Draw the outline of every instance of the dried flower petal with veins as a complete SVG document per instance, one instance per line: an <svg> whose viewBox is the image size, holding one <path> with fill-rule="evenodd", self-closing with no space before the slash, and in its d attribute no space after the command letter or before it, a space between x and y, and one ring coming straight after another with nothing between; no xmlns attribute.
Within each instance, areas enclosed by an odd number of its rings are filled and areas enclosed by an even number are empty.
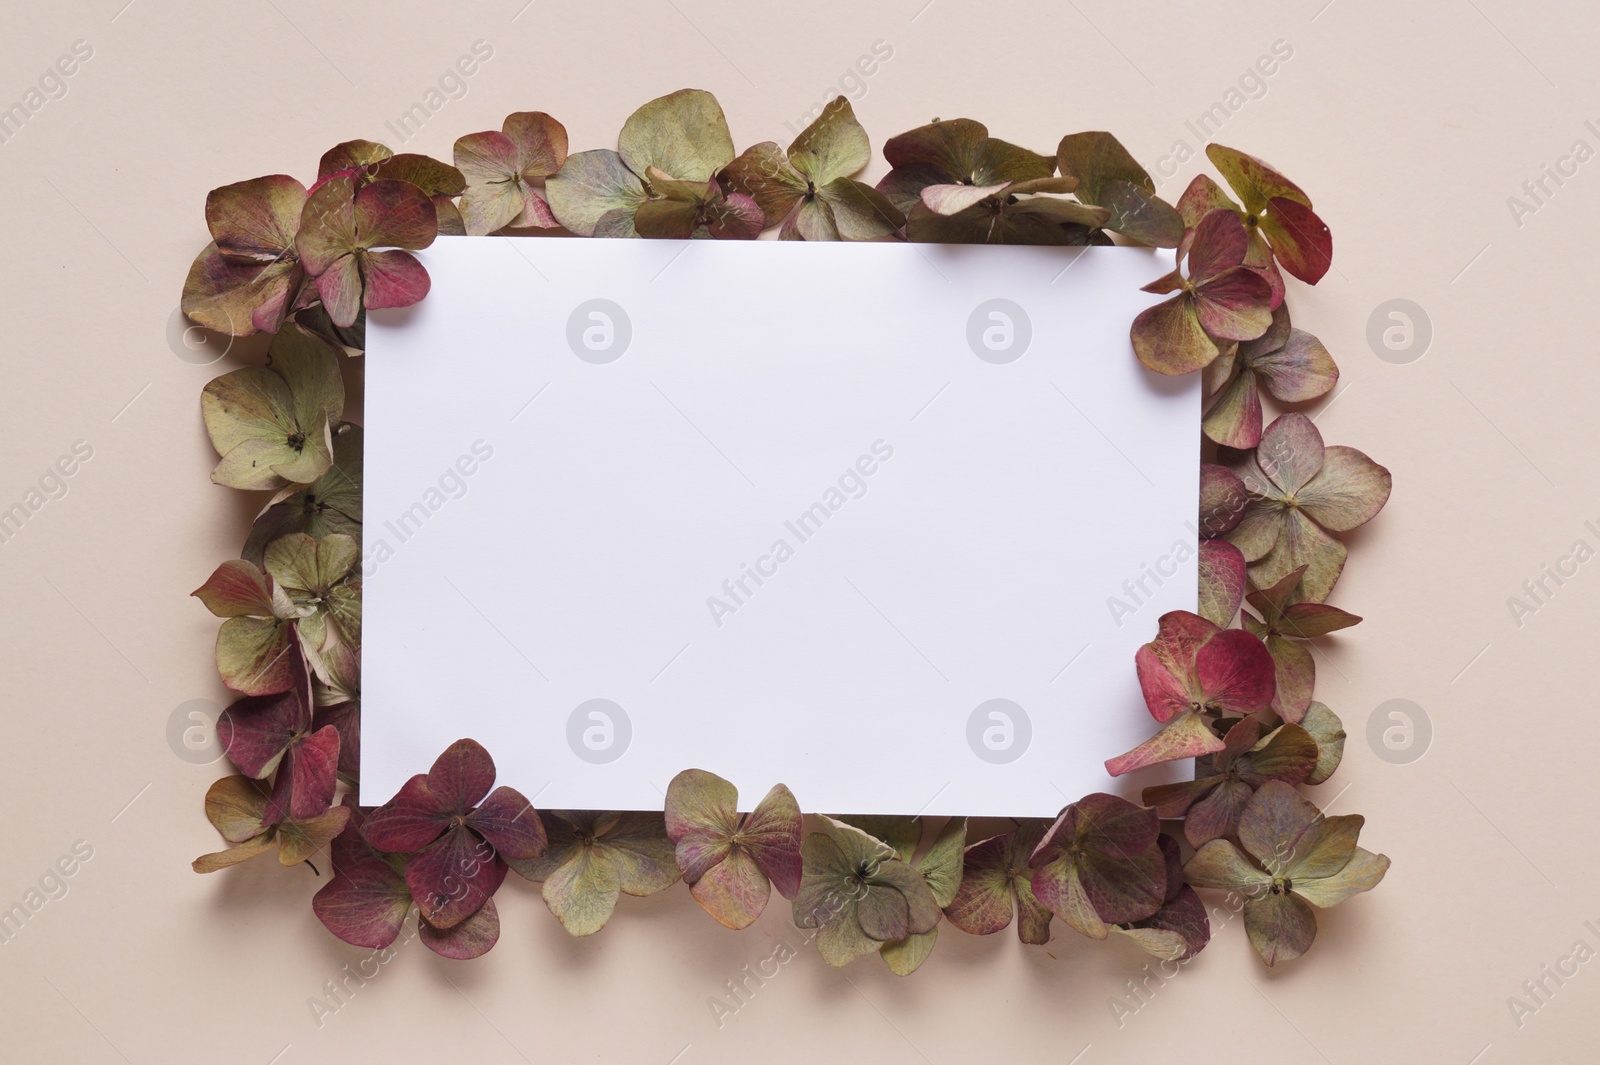
<svg viewBox="0 0 1600 1065"><path fill-rule="evenodd" d="M1180 847L1175 839L1166 834L1157 838L1166 868L1166 894L1162 907L1149 917L1114 927L1112 931L1131 939L1149 954L1167 961L1179 961L1189 958L1203 949L1210 939L1210 924L1203 901L1183 877Z"/></svg>
<svg viewBox="0 0 1600 1065"><path fill-rule="evenodd" d="M1327 394L1336 384L1340 373L1329 353L1315 336L1291 326L1287 307L1281 304L1273 313L1272 325L1258 338L1240 343L1232 359L1218 359L1207 368L1206 392L1210 396L1202 425L1206 436L1224 446L1245 449L1257 447L1262 429L1261 388L1283 403L1303 403Z"/></svg>

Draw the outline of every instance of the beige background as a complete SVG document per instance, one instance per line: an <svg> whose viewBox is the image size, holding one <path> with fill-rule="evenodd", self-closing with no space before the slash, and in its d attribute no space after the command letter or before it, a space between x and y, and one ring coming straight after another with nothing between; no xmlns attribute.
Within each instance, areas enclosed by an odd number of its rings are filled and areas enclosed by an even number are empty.
<svg viewBox="0 0 1600 1065"><path fill-rule="evenodd" d="M441 4L228 3L101 0L6 7L0 37L0 104L9 104L79 38L94 55L0 152L0 285L7 314L0 399L0 509L12 504L79 439L94 455L0 552L0 674L4 679L2 906L17 901L80 839L94 856L0 953L6 1061L116 1062L410 1060L683 1062L765 1060L1134 1062L1152 1059L1569 1063L1593 1056L1600 964L1585 965L1518 1027L1506 1002L1583 939L1600 948L1596 842L1594 662L1600 562L1588 562L1519 626L1506 600L1599 527L1593 243L1600 220L1600 161L1588 161L1518 224L1505 201L1581 139L1600 149L1594 9L1575 3L1331 1L1231 5L963 0L767 5L714 0ZM168 744L168 717L187 700L225 700L208 656L215 622L186 594L242 542L249 505L206 480L213 459L197 415L201 385L239 360L200 367L175 355L167 333L188 262L204 243L204 193L219 184L285 170L309 180L322 150L350 136L397 141L385 128L479 38L494 56L407 146L447 157L455 135L494 127L508 110L545 109L566 122L575 148L607 146L634 105L687 84L718 93L739 143L781 139L879 39L894 49L855 104L874 141L937 116L984 118L996 134L1047 151L1068 130L1111 128L1154 170L1196 117L1280 38L1294 54L1222 128L1222 139L1268 158L1307 186L1336 235L1335 271L1315 291L1293 291L1296 322L1322 336L1345 372L1339 396L1316 417L1330 442L1359 446L1395 472L1393 504L1360 535L1335 601L1369 620L1325 642L1320 693L1351 728L1345 767L1317 798L1369 816L1364 843L1396 861L1382 888L1325 915L1311 955L1270 975L1255 962L1237 921L1120 1027L1109 1004L1147 961L1128 945L1097 946L1064 930L1045 951L949 933L924 971L902 982L871 958L838 973L805 951L719 1030L706 1000L793 932L782 905L742 936L717 929L677 887L649 901L630 900L597 938L569 941L525 884L507 884L502 943L482 962L450 964L411 944L319 1028L306 1001L367 953L334 941L307 908L318 878L264 863L201 879L186 863L217 844L199 802L221 767L186 764ZM1393 297L1420 303L1434 326L1431 348L1407 365L1381 361L1365 341L1369 314ZM1409 765L1382 760L1363 737L1373 709L1395 697L1414 701L1432 721L1432 747ZM1191 160L1163 188L1174 197L1197 167Z"/></svg>

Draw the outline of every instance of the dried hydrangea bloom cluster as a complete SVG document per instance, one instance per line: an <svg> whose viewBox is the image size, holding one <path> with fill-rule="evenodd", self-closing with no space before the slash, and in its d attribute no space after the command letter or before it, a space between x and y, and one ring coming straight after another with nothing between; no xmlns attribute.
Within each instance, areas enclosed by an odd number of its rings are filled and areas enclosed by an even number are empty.
<svg viewBox="0 0 1600 1065"><path fill-rule="evenodd" d="M239 696L218 721L219 738L237 774L215 782L204 805L229 847L193 863L207 873L274 850L286 866L329 852L331 875L312 901L315 914L341 940L376 949L393 944L414 907L421 941L445 957L478 957L500 936L494 897L509 871L540 884L548 909L573 936L599 931L622 895L649 896L682 879L705 912L730 929L754 923L776 888L824 958L836 966L875 952L899 975L924 963L945 920L968 934L993 934L1014 923L1023 943L1047 943L1056 918L1091 939L1123 936L1163 959L1189 958L1209 941L1207 911L1194 888L1226 890L1239 900L1250 942L1269 965L1304 953L1316 932L1314 913L1380 881L1389 859L1357 847L1360 816L1324 817L1296 788L1328 780L1342 757L1343 727L1315 695L1311 641L1361 620L1326 602L1346 562L1340 535L1370 520L1389 497L1389 472L1351 447L1327 447L1309 418L1291 411L1263 427L1262 390L1280 404L1303 404L1329 393L1339 373L1321 342L1290 324L1284 274L1314 284L1331 266L1331 236L1302 190L1262 161L1216 144L1206 152L1231 190L1198 176L1174 206L1160 199L1149 175L1109 133L1069 134L1049 156L995 138L971 119L936 121L887 140L888 173L875 187L858 180L871 146L847 99L837 98L786 148L764 141L737 153L721 108L710 93L684 89L643 105L623 124L616 147L569 154L565 128L548 114L525 111L455 143L452 164L358 140L328 151L311 186L273 174L212 191L204 212L213 240L193 263L181 307L198 325L230 335L273 334L265 363L227 372L203 389L203 422L219 455L214 482L267 495L238 558L222 564L195 594L222 622L215 649L221 679ZM730 782L696 768L672 780L662 813L537 811L513 788L497 787L490 753L463 738L380 808L359 808L362 433L345 418L341 358L361 355L366 310L410 305L426 296L430 279L413 252L445 234L751 239L775 227L781 239L1150 246L1174 250L1174 269L1147 289L1170 297L1140 314L1130 328L1134 354L1156 373L1203 372L1210 460L1201 467L1200 613L1170 612L1134 662L1157 734L1106 764L1112 776L1172 759L1195 758L1195 780L1145 789L1142 805L1106 793L1086 796L1050 819L1011 821L986 832L952 818L926 844L916 817L802 817L796 797L778 784L745 814Z"/></svg>

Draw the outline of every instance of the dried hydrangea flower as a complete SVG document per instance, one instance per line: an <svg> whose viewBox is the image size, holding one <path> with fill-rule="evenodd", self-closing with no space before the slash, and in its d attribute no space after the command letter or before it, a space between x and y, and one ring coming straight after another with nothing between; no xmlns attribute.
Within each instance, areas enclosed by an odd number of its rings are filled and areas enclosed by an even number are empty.
<svg viewBox="0 0 1600 1065"><path fill-rule="evenodd" d="M1280 305L1273 313L1272 325L1258 338L1237 344L1206 368L1206 392L1210 397L1201 426L1207 437L1218 443L1239 450L1257 447L1262 431L1261 389L1283 403L1303 403L1327 394L1337 382L1340 372L1324 346L1315 336L1291 326L1287 305Z"/></svg>
<svg viewBox="0 0 1600 1065"><path fill-rule="evenodd" d="M1207 215L1184 238L1176 257L1178 268L1142 289L1157 294L1175 293L1171 298L1141 312L1135 319L1130 333L1135 353L1148 369L1175 376L1204 368L1217 358L1221 350L1217 341L1250 340L1263 334L1271 323L1271 288L1260 275L1243 264L1248 247L1246 229L1236 214L1218 210Z"/></svg>
<svg viewBox="0 0 1600 1065"><path fill-rule="evenodd" d="M208 193L205 212L213 242L195 259L184 285L181 308L190 319L207 328L233 336L278 331L305 275L294 243L308 192L298 180L286 175L271 175L221 187Z"/></svg>
<svg viewBox="0 0 1600 1065"><path fill-rule="evenodd" d="M318 540L304 533L290 533L271 542L264 551L264 567L277 589L290 598L299 613L295 626L301 643L312 660L313 668L321 672L321 658L335 642L359 649L361 616L359 545L351 536L333 532Z"/></svg>
<svg viewBox="0 0 1600 1065"><path fill-rule="evenodd" d="M1241 816L1238 829L1239 846L1223 838L1203 845L1184 866L1189 882L1197 887L1223 889L1244 895L1243 913L1247 937L1268 966L1298 957L1310 947L1317 929L1313 906L1326 909L1375 886L1385 875L1391 860L1356 846L1364 820L1360 815L1326 817L1289 784L1271 780L1258 789Z"/></svg>
<svg viewBox="0 0 1600 1065"><path fill-rule="evenodd" d="M286 653L292 680L286 691L270 695L243 697L232 704L218 717L216 735L230 761L246 775L262 780L276 773L272 790L262 811L263 822L269 825L288 819L302 822L319 816L330 808L336 789L339 739L336 727L314 728L314 697L310 672L304 656L293 648Z"/></svg>
<svg viewBox="0 0 1600 1065"><path fill-rule="evenodd" d="M1305 641L1358 624L1361 618L1344 610L1321 603L1300 602L1300 586L1306 567L1298 567L1273 586L1250 593L1248 601L1261 617L1245 612L1242 619L1245 628L1263 641L1276 666L1276 688L1272 708L1284 721L1299 722L1310 705L1315 683L1315 662Z"/></svg>
<svg viewBox="0 0 1600 1065"><path fill-rule="evenodd" d="M345 796L345 806L350 820L332 843L331 856L334 876L314 895L312 907L319 920L333 935L353 945L381 951L395 942L414 902L405 874L409 858L373 849L360 832L369 812L357 807L352 796ZM487 897L473 914L445 929L430 923L425 916L418 915L418 938L435 953L460 961L480 957L496 944L501 926L493 897Z"/></svg>
<svg viewBox="0 0 1600 1065"><path fill-rule="evenodd" d="M547 811L545 815L549 841L549 852L530 860L510 859L511 868L526 879L543 882L542 893L545 903L570 935L585 936L599 931L610 918L621 895L648 896L664 889L679 879L672 843L667 836L662 815L640 812L601 812Z"/></svg>
<svg viewBox="0 0 1600 1065"><path fill-rule="evenodd" d="M831 818L821 817L821 831L808 834L802 846L803 870L801 887L793 901L793 918L798 928L818 930L815 939L819 953L829 964L837 967L913 935L932 931L940 916L939 905L921 874L898 856L891 846L859 829Z"/></svg>
<svg viewBox="0 0 1600 1065"><path fill-rule="evenodd" d="M1300 188L1263 160L1212 142L1205 153L1244 204L1236 204L1211 182L1191 186L1192 199L1204 201L1204 209L1227 208L1237 215L1247 228L1252 246L1251 261L1260 261L1262 249L1270 249L1270 257L1296 278L1311 284L1317 283L1331 266L1332 240L1328 227L1312 209L1311 199Z"/></svg>
<svg viewBox="0 0 1600 1065"><path fill-rule="evenodd" d="M1049 911L1086 936L1105 940L1113 926L1142 920L1155 914L1166 900L1167 886L1164 856L1157 842L1161 830L1156 812L1113 795L1096 792L1066 807L1047 831L1030 858L1033 894Z"/></svg>
<svg viewBox="0 0 1600 1065"><path fill-rule="evenodd" d="M240 557L259 565L263 563L266 544L284 535L297 532L319 538L332 533L346 534L359 542L361 535L363 466L363 428L344 421L333 428L330 466L310 483L289 485L278 490L255 520Z"/></svg>
<svg viewBox="0 0 1600 1065"><path fill-rule="evenodd" d="M1031 883L1033 871L1027 862L1052 822L1047 819L1024 819L1010 831L973 844L965 849L963 874L959 889L943 912L952 924L970 934L986 935L1001 931L1012 923L1014 914L1019 938L1023 943L1043 944L1049 941L1051 913L1033 894Z"/></svg>
<svg viewBox="0 0 1600 1065"><path fill-rule="evenodd" d="M1392 481L1389 471L1352 447L1325 447L1316 425L1302 413L1280 415L1263 433L1260 445L1235 467L1252 499L1237 527L1226 537L1245 553L1251 582L1260 588L1275 585L1297 568L1306 567L1299 587L1307 602L1325 601L1343 568L1348 549L1330 533L1345 532L1363 525L1380 511L1389 497Z"/></svg>
<svg viewBox="0 0 1600 1065"><path fill-rule="evenodd" d="M952 903L961 883L966 829L966 818L951 818L942 829L925 854L912 863L913 869L922 877L938 906L942 908ZM897 942L884 944L879 953L890 970L898 976L906 976L917 970L931 954L937 940L938 928L937 924L926 932L913 932Z"/></svg>
<svg viewBox="0 0 1600 1065"><path fill-rule="evenodd" d="M350 811L343 807L333 807L308 820L283 819L268 823L264 816L269 797L265 783L238 774L216 780L208 790L205 800L207 817L231 847L199 857L191 863L196 873L208 873L231 867L258 856L276 847L280 863L288 867L307 861L338 835L347 823Z"/></svg>
<svg viewBox="0 0 1600 1065"><path fill-rule="evenodd" d="M389 802L375 810L361 826L362 836L377 850L408 853L405 880L424 917L436 927L448 929L474 915L495 892L504 880L508 860L532 860L545 853L547 842L544 825L528 800L510 787L493 788L496 767L487 751L472 739L461 739L445 750L426 774L414 775Z"/></svg>
<svg viewBox="0 0 1600 1065"><path fill-rule="evenodd" d="M1274 662L1259 639L1240 629L1222 629L1202 617L1181 610L1162 615L1156 638L1136 652L1136 667L1147 706L1154 718L1165 725L1158 734L1128 752L1106 761L1107 770L1114 776L1160 762L1217 753L1225 747L1210 725L1222 713L1247 715L1268 708L1274 692Z"/></svg>
<svg viewBox="0 0 1600 1065"><path fill-rule="evenodd" d="M554 228L559 224L540 190L548 178L559 170L568 158L567 132L561 123L543 112L519 112L506 116L500 132L489 131L462 136L454 144L454 162L467 183L460 201L460 210L467 235L483 235L508 227Z"/></svg>
<svg viewBox="0 0 1600 1065"><path fill-rule="evenodd" d="M774 885L783 898L793 899L799 888L801 872L802 817L796 799L785 785L775 785L750 813L737 814L738 791L731 783L707 771L686 769L670 781L665 797L665 830L675 849L676 861L693 896L705 911L726 927L738 929L748 926L763 912Z"/></svg>
<svg viewBox="0 0 1600 1065"><path fill-rule="evenodd" d="M324 341L291 324L274 337L265 367L244 367L211 380L203 390L201 407L206 430L221 459L211 475L214 483L246 490L274 489L316 481L332 462L332 428L342 414L345 395L336 355Z"/></svg>
<svg viewBox="0 0 1600 1065"><path fill-rule="evenodd" d="M409 251L429 247L437 233L437 208L420 188L406 181L384 179L361 183L353 172L340 171L315 186L304 205L295 247L333 324L342 327L352 326L362 310L410 306L424 298L431 283L424 267Z"/></svg>
<svg viewBox="0 0 1600 1065"><path fill-rule="evenodd" d="M1256 716L1237 719L1224 737L1224 750L1196 762L1194 780L1145 788L1141 798L1164 818L1185 820L1185 838L1196 848L1213 839L1234 835L1239 818L1258 786L1272 779L1295 785L1307 780L1318 764L1319 751L1315 739L1298 724L1283 724L1262 737L1262 722Z"/></svg>
<svg viewBox="0 0 1600 1065"><path fill-rule="evenodd" d="M881 192L853 178L870 162L870 143L847 98L837 96L790 145L787 154L774 142L761 142L744 151L721 171L720 182L730 192L750 196L761 210L767 226L780 225L780 239L827 240L863 240L893 235L904 223L904 216Z"/></svg>
<svg viewBox="0 0 1600 1065"><path fill-rule="evenodd" d="M640 207L650 200L666 198L665 193L652 187L651 168L671 181L698 183L702 188L734 159L734 147L723 111L713 95L702 90L682 89L644 104L630 116L619 133L617 151L602 149L573 154L545 184L550 207L562 226L581 236L632 237L643 234L635 225Z"/></svg>

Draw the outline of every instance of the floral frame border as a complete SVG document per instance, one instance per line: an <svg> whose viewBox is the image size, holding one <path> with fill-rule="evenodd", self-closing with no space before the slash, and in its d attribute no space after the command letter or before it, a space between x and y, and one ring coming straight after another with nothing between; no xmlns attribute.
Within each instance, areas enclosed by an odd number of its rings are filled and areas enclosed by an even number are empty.
<svg viewBox="0 0 1600 1065"><path fill-rule="evenodd" d="M192 863L207 873L274 851L283 865L310 864L326 848L332 868L311 907L330 932L355 946L388 949L414 909L421 941L448 958L480 957L500 938L494 895L510 872L532 881L568 933L588 936L605 925L622 895L651 895L682 879L706 913L735 930L754 923L776 890L824 958L836 966L875 952L901 976L922 966L945 923L980 936L1014 925L1023 943L1048 943L1055 918L1094 940L1123 936L1168 962L1189 959L1209 942L1211 924L1197 889L1224 890L1266 965L1303 955L1316 935L1315 912L1378 884L1390 860L1359 847L1360 815L1325 816L1298 788L1327 781L1343 758L1344 730L1334 712L1315 700L1311 642L1362 620L1326 602L1347 560L1339 535L1369 521L1389 499L1390 473L1352 447L1328 447L1300 407L1332 392L1339 371L1323 344L1290 323L1285 275L1314 285L1331 266L1332 237L1303 190L1262 160L1213 143L1206 153L1228 187L1199 175L1174 205L1161 200L1149 175L1108 132L1070 133L1049 156L998 139L971 119L937 120L885 142L889 173L873 187L855 178L870 162L870 142L846 98L834 98L786 150L770 140L738 152L712 94L687 88L644 104L623 123L616 148L569 153L565 127L544 112L512 113L501 128L458 138L451 163L355 140L324 154L312 185L277 174L213 189L205 208L211 239L184 283L182 310L197 326L232 336L271 334L266 363L230 371L204 387L201 414L219 457L214 483L267 495L238 559L224 562L194 594L222 621L215 649L219 673L238 697L217 720L218 741L236 770L208 790L205 812L229 846ZM429 275L413 254L440 234L751 240L776 227L780 239L1151 246L1174 249L1174 269L1146 289L1167 296L1130 324L1132 351L1152 372L1204 374L1198 613L1169 612L1134 662L1157 733L1106 763L1110 775L1193 757L1195 780L1144 789L1141 804L1100 792L1067 805L1055 819L1012 820L989 832L951 817L924 847L921 818L805 815L782 783L745 813L730 782L697 768L672 779L662 814L542 811L495 779L491 755L472 739L459 740L383 806L361 808L353 795L360 767L361 428L345 420L341 359L362 354L366 310L410 305L427 296ZM1262 392L1290 410L1264 426Z"/></svg>

